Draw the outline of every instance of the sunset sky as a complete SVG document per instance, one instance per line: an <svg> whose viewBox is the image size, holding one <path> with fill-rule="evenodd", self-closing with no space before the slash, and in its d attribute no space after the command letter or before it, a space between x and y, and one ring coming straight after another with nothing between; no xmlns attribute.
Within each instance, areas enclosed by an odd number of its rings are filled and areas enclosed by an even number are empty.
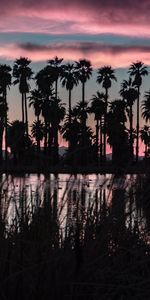
<svg viewBox="0 0 150 300"><path fill-rule="evenodd" d="M7 0L0 3L1 18L0 19L0 63L5 63L13 65L13 61L21 56L29 57L33 62L32 67L35 72L45 66L47 60L55 56L62 57L66 60L77 60L80 58L90 59L95 70L93 77L88 84L86 94L87 101L99 88L95 82L96 76L96 68L105 65L110 65L116 69L116 73L118 80L117 84L113 84L111 92L111 98L118 98L118 89L122 80L128 78L127 70L130 64L138 60L142 61L148 66L150 66L150 0L145 0L141 1L135 0L128 0L124 1L118 0L88 0L84 1L76 0L72 1L66 0L35 0L37 1L29 0ZM20 112L21 106L19 95L16 88L12 88L9 98L10 104L10 119L20 118L21 114ZM81 98L81 94L80 87L73 93L74 103ZM150 76L143 81L143 91L150 89L149 81ZM60 90L61 97L67 102L67 95L65 91ZM30 113L30 121L32 118L32 113Z"/></svg>

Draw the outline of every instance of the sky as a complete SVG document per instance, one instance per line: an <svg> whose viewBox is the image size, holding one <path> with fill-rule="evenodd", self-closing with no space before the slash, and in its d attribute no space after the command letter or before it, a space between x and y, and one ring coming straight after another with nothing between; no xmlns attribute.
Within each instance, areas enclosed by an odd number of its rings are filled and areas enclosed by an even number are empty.
<svg viewBox="0 0 150 300"><path fill-rule="evenodd" d="M13 66L13 61L21 56L29 57L32 61L32 67L35 73L46 65L46 61L56 56L63 57L65 61L76 60L83 58L91 60L94 70L92 79L88 82L86 90L86 99L89 100L96 91L102 88L96 84L96 69L105 65L111 65L116 71L118 82L112 85L111 92L111 99L118 98L118 90L123 79L127 79L128 75L127 71L130 64L139 60L144 62L150 71L150 5L150 0L128 0L124 1L118 0L88 0L84 1L78 0L54 0L56 1L48 0L8 0L6 1L2 0L0 4L1 17L0 18L0 63L5 63ZM9 114L10 120L20 118L21 116L21 103L17 88L13 87L9 96L10 109ZM80 86L73 91L73 103L81 99L81 89ZM149 84L150 74L148 78L144 78L141 96L142 100L144 91L150 89ZM60 87L59 92L64 101L67 102L67 93ZM33 117L32 110L29 113L31 122Z"/></svg>

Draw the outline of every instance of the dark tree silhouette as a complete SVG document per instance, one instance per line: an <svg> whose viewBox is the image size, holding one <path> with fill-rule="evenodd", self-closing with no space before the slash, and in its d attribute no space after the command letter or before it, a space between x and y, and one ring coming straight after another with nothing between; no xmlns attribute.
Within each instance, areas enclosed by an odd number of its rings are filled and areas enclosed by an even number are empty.
<svg viewBox="0 0 150 300"><path fill-rule="evenodd" d="M133 87L133 84L132 79L130 76L129 80L124 80L122 84L121 85L120 95L122 96L124 101L125 101L126 105L126 109L129 119L129 126L130 144L130 158L132 162L133 160L133 145L134 139L133 122L133 105L138 96L137 90Z"/></svg>
<svg viewBox="0 0 150 300"><path fill-rule="evenodd" d="M2 94L2 96L1 101L3 97L4 105L5 119L4 123L5 129L5 159L7 163L7 146L8 148L7 141L7 124L8 120L7 113L8 109L7 98L7 88L9 88L11 84L11 67L7 65L0 65L0 94ZM3 115L3 112L2 113Z"/></svg>
<svg viewBox="0 0 150 300"><path fill-rule="evenodd" d="M149 157L150 153L150 127L145 125L140 131L140 136L141 140L144 142L145 148L145 152L144 150L145 155L145 159Z"/></svg>
<svg viewBox="0 0 150 300"><path fill-rule="evenodd" d="M94 94L91 100L91 105L89 109L89 112L94 114L95 115L96 125L96 148L97 162L98 164L99 154L99 135L100 137L100 160L102 163L102 158L103 154L102 150L103 144L102 136L103 126L102 122L104 114L105 114L105 96L103 93L97 92L95 96ZM100 130L100 135L99 133Z"/></svg>
<svg viewBox="0 0 150 300"><path fill-rule="evenodd" d="M69 93L69 97L68 101L69 105L69 121L71 124L71 94L74 87L75 86L77 86L78 82L78 72L75 68L75 65L73 64L68 63L68 64L63 66L63 70L61 76L62 86L65 87L66 87L66 89Z"/></svg>
<svg viewBox="0 0 150 300"><path fill-rule="evenodd" d="M115 71L110 67L112 66L105 66L98 69L97 82L102 85L105 90L105 107L104 124L104 161L106 161L106 135L107 119L107 115L108 97L108 91L111 87L112 83L112 81L117 81L115 74Z"/></svg>
<svg viewBox="0 0 150 300"><path fill-rule="evenodd" d="M7 109L5 104L4 99L1 95L0 98L0 163L2 163L3 156L2 155L3 151L2 153L3 145L3 136L4 132L5 124L6 111L5 110Z"/></svg>
<svg viewBox="0 0 150 300"><path fill-rule="evenodd" d="M58 81L60 76L61 76L63 68L61 65L61 64L63 60L63 58L59 58L56 56L55 58L48 61L48 63L49 71L53 79L53 81L55 84L55 97L57 100L58 96Z"/></svg>
<svg viewBox="0 0 150 300"><path fill-rule="evenodd" d="M44 127L42 122L40 121L42 120L37 120L33 122L31 132L33 138L35 138L37 145L37 152L40 156L40 142L43 140L44 134ZM39 156L38 156L39 159L41 157Z"/></svg>
<svg viewBox="0 0 150 300"><path fill-rule="evenodd" d="M30 137L26 134L26 127L24 123L18 120L14 121L13 121L11 125L8 128L8 145L10 148L14 158L14 162L17 163L17 162L22 163L24 162L25 155L27 155L28 151L30 148L32 144Z"/></svg>
<svg viewBox="0 0 150 300"><path fill-rule="evenodd" d="M13 75L15 79L14 84L19 84L19 90L22 96L22 122L26 124L26 132L28 136L28 120L27 101L27 93L29 93L29 81L32 77L33 73L29 65L30 65L31 62L32 61L27 58L23 57L21 57L15 61L13 69Z"/></svg>
<svg viewBox="0 0 150 300"><path fill-rule="evenodd" d="M145 120L146 122L150 122L150 91L146 92L145 91L144 100L142 102L142 116Z"/></svg>
<svg viewBox="0 0 150 300"><path fill-rule="evenodd" d="M125 109L125 105L124 101L123 101L119 99L113 101L110 105L110 109L107 116L108 117L107 122L107 126L108 142L112 148L112 160L115 165L122 166L128 161L129 157L129 151L128 134L124 124L125 124L126 120Z"/></svg>
<svg viewBox="0 0 150 300"><path fill-rule="evenodd" d="M50 136L51 132L50 131L50 118L51 114L50 109L50 100L53 96L54 94L52 86L54 81L52 77L51 73L49 69L49 66L46 66L45 68L39 71L36 75L35 80L36 78L36 83L38 87L38 96L40 97L41 105L41 109L42 115L44 119L44 150L45 154L47 154L48 144L48 139L49 141L49 151L50 149L51 140Z"/></svg>
<svg viewBox="0 0 150 300"><path fill-rule="evenodd" d="M138 94L137 99L137 120L136 137L136 162L138 162L139 154L139 117L140 99L140 88L142 84L142 77L148 75L147 67L141 62L134 62L136 63L132 63L129 69L129 71L130 75L134 77L133 86L135 86L137 89Z"/></svg>

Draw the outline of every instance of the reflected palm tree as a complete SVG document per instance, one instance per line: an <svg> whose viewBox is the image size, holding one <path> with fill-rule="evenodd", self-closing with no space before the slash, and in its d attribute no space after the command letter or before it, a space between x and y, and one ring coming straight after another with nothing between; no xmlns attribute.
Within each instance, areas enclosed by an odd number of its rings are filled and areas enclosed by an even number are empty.
<svg viewBox="0 0 150 300"><path fill-rule="evenodd" d="M129 69L129 74L134 77L133 86L135 86L137 89L137 120L136 137L136 162L138 162L139 154L139 116L140 98L140 88L142 84L142 77L147 76L148 74L147 68L144 64L144 63L139 61L139 62L132 63Z"/></svg>
<svg viewBox="0 0 150 300"><path fill-rule="evenodd" d="M108 98L108 91L111 87L112 83L112 81L117 81L115 74L115 71L110 67L112 66L105 66L103 67L98 69L97 82L100 84L102 84L102 86L105 90L105 107L104 124L104 161L106 161L106 128L107 116Z"/></svg>

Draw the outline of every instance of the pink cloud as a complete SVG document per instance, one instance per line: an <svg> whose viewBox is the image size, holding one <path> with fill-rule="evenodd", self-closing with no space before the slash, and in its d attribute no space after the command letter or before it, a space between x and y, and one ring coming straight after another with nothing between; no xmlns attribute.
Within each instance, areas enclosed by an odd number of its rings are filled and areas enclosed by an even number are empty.
<svg viewBox="0 0 150 300"><path fill-rule="evenodd" d="M145 0L141 1L137 0L128 0L124 1L116 0L97 0L93 2L92 0L80 1L59 0L51 1L47 0L39 1L27 0L23 2L20 0L9 1L9 0L0 4L1 11L0 30L5 32L10 31L40 32L53 34L80 33L96 34L101 33L106 33L121 34L133 36L150 36L150 29L149 31L150 21L149 14L150 8L150 4L149 0Z"/></svg>
<svg viewBox="0 0 150 300"><path fill-rule="evenodd" d="M145 64L150 65L150 46L128 46L110 45L106 45L101 43L83 42L62 42L60 43L52 43L48 45L40 45L30 43L18 44L9 44L1 45L0 50L0 55L1 59L13 60L20 56L25 56L30 58L34 62L43 61L47 61L51 57L57 56L62 57L66 60L77 60L81 58L86 58L90 60L95 68L104 65L111 65L115 68L120 67L128 67L131 62L138 60L144 61Z"/></svg>

